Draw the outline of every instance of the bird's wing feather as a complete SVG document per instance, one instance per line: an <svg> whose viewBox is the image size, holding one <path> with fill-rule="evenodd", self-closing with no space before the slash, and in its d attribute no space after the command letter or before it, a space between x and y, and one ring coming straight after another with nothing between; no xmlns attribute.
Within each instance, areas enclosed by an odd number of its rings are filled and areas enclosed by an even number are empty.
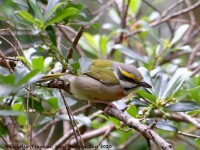
<svg viewBox="0 0 200 150"><path fill-rule="evenodd" d="M112 61L106 60L97 60L93 61L87 72L85 74L91 77L104 83L115 85L119 84L119 80L116 77L113 70L112 65Z"/></svg>

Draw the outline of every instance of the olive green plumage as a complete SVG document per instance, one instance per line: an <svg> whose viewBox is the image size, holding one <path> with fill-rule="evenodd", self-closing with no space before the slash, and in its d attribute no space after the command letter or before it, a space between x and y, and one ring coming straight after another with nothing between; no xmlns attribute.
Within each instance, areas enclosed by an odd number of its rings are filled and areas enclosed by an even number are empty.
<svg viewBox="0 0 200 150"><path fill-rule="evenodd" d="M97 59L99 60L93 60L88 68L83 74L79 75L75 75L67 73L64 75L60 76L60 79L66 81L69 85L68 89L63 89L68 92L77 98L88 101L95 102L105 103L118 100L126 96L130 93L136 89L141 86L149 88L151 87L150 85L143 81L143 78L140 72L134 66L116 62L109 60L103 60Z"/></svg>

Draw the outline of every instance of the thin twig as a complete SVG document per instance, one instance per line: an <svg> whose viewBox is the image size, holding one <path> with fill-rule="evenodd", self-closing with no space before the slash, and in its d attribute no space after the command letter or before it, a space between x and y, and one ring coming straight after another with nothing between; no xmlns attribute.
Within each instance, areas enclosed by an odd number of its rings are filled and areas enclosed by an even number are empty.
<svg viewBox="0 0 200 150"><path fill-rule="evenodd" d="M120 147L116 150L123 150L127 149L130 144L131 144L141 136L142 135L138 132L135 132L137 133L133 133L135 134L126 141L126 142L121 145L118 146Z"/></svg>
<svg viewBox="0 0 200 150"><path fill-rule="evenodd" d="M105 133L109 130L110 131L114 130L116 128L112 125L108 125L110 126L106 126L92 131L86 133L82 135L82 140L87 141L95 137L97 137ZM70 142L70 146L76 145L77 143L75 139L72 139Z"/></svg>
<svg viewBox="0 0 200 150"><path fill-rule="evenodd" d="M7 62L5 57L1 51L0 52L0 56L2 60L5 64L7 68L8 68L11 73L13 73L13 70L8 62Z"/></svg>
<svg viewBox="0 0 200 150"><path fill-rule="evenodd" d="M56 150L56 147L58 147L62 145L68 140L70 139L68 138L72 138L71 137L74 133L73 129L72 129L68 132L69 133L62 136L64 137L61 137L58 141L57 139L56 143L54 143L52 147L54 148L52 149L50 150ZM88 118L91 120L95 119L97 116L97 115L102 114L102 111L98 111L91 116ZM76 127L78 128L74 130L80 129L86 126L84 124L80 124Z"/></svg>
<svg viewBox="0 0 200 150"><path fill-rule="evenodd" d="M121 17L121 21L120 25L121 29L124 29L126 26L126 20L128 12L130 1L131 0L128 0L127 4L124 4L127 2L123 1L123 3ZM117 38L116 37L115 44L119 44L122 43L124 37L124 33L122 31ZM107 57L110 58L113 56L115 49L114 48L112 49L111 50Z"/></svg>
<svg viewBox="0 0 200 150"><path fill-rule="evenodd" d="M70 48L69 48L66 58L67 63L68 61L68 60L72 58L73 51L73 47L74 49L78 43L78 42L82 35L85 29L88 28L88 25L84 25L80 27L72 43L71 44Z"/></svg>
<svg viewBox="0 0 200 150"><path fill-rule="evenodd" d="M156 26L171 19L179 16L189 12L192 10L193 10L200 6L200 1L196 2L193 6L192 4L191 6L181 10L170 15L164 18L162 18L156 19L158 20L150 24L152 26Z"/></svg>
<svg viewBox="0 0 200 150"><path fill-rule="evenodd" d="M170 10L171 12L172 10L186 0L181 0L177 1L176 3L174 3L163 12L161 16L162 17L167 16L165 15L169 14Z"/></svg>
<svg viewBox="0 0 200 150"><path fill-rule="evenodd" d="M194 125L199 129L200 129L200 122L199 122L194 118L193 118L190 116L184 113L180 112L178 114L182 117L186 119L187 121L188 119L188 122L192 123Z"/></svg>
<svg viewBox="0 0 200 150"><path fill-rule="evenodd" d="M187 66L189 66L193 63L195 56L196 52L200 50L200 44L199 44L195 45L195 46L190 54L188 61Z"/></svg>
<svg viewBox="0 0 200 150"><path fill-rule="evenodd" d="M84 149L84 144L82 139L81 136L80 132L76 123L74 119L70 108L67 103L63 94L61 90L59 90L61 95L64 102L64 104L66 108L69 118L71 124L75 137L76 140L79 146L79 149ZM77 132L79 135L79 140L77 134ZM75 130L75 126L76 128L78 130Z"/></svg>
<svg viewBox="0 0 200 150"><path fill-rule="evenodd" d="M44 146L47 146L50 142L51 139L56 126L55 125L54 123L51 127L50 132L49 132L45 142Z"/></svg>
<svg viewBox="0 0 200 150"><path fill-rule="evenodd" d="M72 41L65 31L65 30L62 29L64 28L58 27L59 29L62 33L66 40L67 39L71 44L72 42ZM77 52L78 52L79 56L83 56L84 54L83 50L81 49L79 45L75 46L77 47L74 47Z"/></svg>

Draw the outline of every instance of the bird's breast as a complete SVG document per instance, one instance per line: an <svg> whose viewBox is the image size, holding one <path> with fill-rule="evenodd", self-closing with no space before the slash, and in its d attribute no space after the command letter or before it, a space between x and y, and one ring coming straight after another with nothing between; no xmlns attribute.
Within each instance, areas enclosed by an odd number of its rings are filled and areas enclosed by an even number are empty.
<svg viewBox="0 0 200 150"><path fill-rule="evenodd" d="M71 77L69 81L70 83L70 92L77 98L89 101L95 100L102 101L106 101L106 102L118 100L126 96L123 91L120 85L120 84L115 85L111 85L103 83L86 75L83 75L79 76Z"/></svg>

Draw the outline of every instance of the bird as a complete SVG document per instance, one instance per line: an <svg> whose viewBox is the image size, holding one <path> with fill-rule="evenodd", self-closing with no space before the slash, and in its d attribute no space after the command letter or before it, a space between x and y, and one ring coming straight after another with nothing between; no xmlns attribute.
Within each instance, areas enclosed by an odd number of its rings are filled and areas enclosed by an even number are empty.
<svg viewBox="0 0 200 150"><path fill-rule="evenodd" d="M119 100L127 96L134 91L140 87L149 88L152 86L145 82L142 75L138 69L132 65L117 62L110 60L96 59L92 60L91 60L91 62L87 69L81 74L80 75L68 73L64 73L58 78L62 80L69 85L63 89L73 96L73 97L93 103L99 103L110 104L111 102ZM52 76L58 77L56 75L52 74Z"/></svg>

